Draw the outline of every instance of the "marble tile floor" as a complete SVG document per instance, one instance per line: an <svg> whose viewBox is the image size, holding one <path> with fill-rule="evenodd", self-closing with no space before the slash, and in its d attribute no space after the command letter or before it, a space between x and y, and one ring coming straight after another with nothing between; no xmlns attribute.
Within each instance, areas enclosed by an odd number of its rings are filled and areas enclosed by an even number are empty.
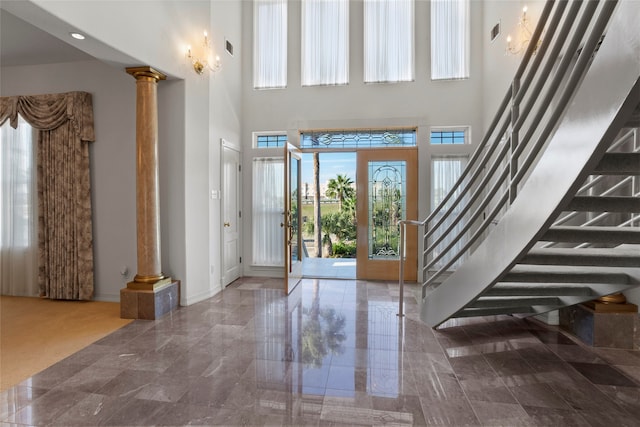
<svg viewBox="0 0 640 427"><path fill-rule="evenodd" d="M534 321L505 316L453 320L434 331L418 321L418 306L413 298L405 299L406 318L397 317L397 284L348 280L304 279L289 297L282 296L280 280L242 278L211 299L181 309L156 321L135 321L0 395L0 426L28 425L76 426L185 425L366 426L382 425L631 426L640 425L640 351L589 348L557 330Z"/></svg>

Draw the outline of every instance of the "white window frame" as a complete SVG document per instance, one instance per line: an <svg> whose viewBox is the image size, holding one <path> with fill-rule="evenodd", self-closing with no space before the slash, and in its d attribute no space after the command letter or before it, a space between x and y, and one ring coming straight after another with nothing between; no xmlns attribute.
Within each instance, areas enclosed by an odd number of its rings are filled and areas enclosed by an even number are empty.
<svg viewBox="0 0 640 427"><path fill-rule="evenodd" d="M254 0L253 15L253 83L254 89L272 89L285 88L287 84L287 46L288 40L287 25L288 15L287 0ZM260 6L266 4L275 9L278 5L282 8L281 12L284 16L280 19L274 18L270 23L260 20Z"/></svg>
<svg viewBox="0 0 640 427"><path fill-rule="evenodd" d="M284 146L278 147L258 147L258 138L261 136L279 136L283 135L288 137L287 132L285 131L261 131L257 132L252 132L252 146L254 149L267 150L272 150L276 149L278 150L282 150Z"/></svg>
<svg viewBox="0 0 640 427"><path fill-rule="evenodd" d="M443 147L462 146L467 145L471 143L471 127L467 125L465 126L436 126L429 128L428 143L431 147ZM465 142L462 144L457 144L453 143L449 144L431 144L431 132L457 132L459 131L465 132L464 133Z"/></svg>
<svg viewBox="0 0 640 427"><path fill-rule="evenodd" d="M414 81L415 65L415 0L364 0L363 14L364 28L364 83L390 83L410 81ZM404 12L410 15L408 24L401 19L406 17L400 15ZM390 9L392 13L387 13Z"/></svg>
<svg viewBox="0 0 640 427"><path fill-rule="evenodd" d="M349 84L349 0L302 0L301 9L301 86L344 85ZM314 11L319 9L324 12L323 6L334 5L338 11L338 22L325 22L326 15L312 16Z"/></svg>
<svg viewBox="0 0 640 427"><path fill-rule="evenodd" d="M470 77L470 0L431 0L431 80L445 80L466 79Z"/></svg>

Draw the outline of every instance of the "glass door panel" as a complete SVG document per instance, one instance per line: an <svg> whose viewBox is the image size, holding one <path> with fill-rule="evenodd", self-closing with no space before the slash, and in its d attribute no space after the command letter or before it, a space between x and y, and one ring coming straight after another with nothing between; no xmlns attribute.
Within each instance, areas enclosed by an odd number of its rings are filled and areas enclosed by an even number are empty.
<svg viewBox="0 0 640 427"><path fill-rule="evenodd" d="M285 235L284 242L285 248L284 287L285 293L289 294L302 278L302 264L303 260L302 247L302 236L299 229L301 223L301 192L299 191L301 180L301 152L294 146L288 143L285 149L285 204L284 221Z"/></svg>

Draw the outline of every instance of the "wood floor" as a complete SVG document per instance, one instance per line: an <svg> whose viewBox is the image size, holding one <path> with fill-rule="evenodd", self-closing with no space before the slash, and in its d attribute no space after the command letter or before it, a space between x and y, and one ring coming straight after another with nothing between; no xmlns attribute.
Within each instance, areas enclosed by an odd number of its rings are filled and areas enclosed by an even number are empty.
<svg viewBox="0 0 640 427"><path fill-rule="evenodd" d="M0 391L5 390L15 385L114 331L131 322L131 320L120 319L120 303L102 302L59 301L36 298L0 296Z"/></svg>

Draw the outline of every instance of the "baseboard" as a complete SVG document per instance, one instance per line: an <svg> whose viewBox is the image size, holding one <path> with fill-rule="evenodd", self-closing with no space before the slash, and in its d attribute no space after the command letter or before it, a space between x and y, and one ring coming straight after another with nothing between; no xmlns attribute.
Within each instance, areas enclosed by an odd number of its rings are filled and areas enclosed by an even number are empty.
<svg viewBox="0 0 640 427"><path fill-rule="evenodd" d="M222 291L222 286L218 283L212 288L204 292L199 293L191 296L184 297L185 293L183 288L181 292L183 296L181 299L180 304L182 306L188 306L205 300L214 296L218 293Z"/></svg>
<svg viewBox="0 0 640 427"><path fill-rule="evenodd" d="M280 266L250 266L245 268L244 275L246 277L257 277L276 278L280 278L284 277L283 272L284 267Z"/></svg>

